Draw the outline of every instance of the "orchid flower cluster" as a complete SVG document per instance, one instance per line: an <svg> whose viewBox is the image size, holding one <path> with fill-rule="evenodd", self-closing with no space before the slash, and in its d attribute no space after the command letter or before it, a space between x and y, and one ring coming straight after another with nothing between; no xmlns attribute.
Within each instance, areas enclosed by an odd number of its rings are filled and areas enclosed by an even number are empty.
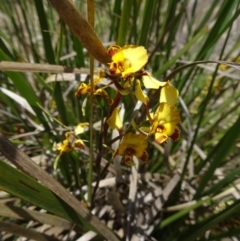
<svg viewBox="0 0 240 241"><path fill-rule="evenodd" d="M178 127L180 120L180 113L175 105L178 98L178 90L168 81L163 83L152 77L150 73L143 69L148 60L147 50L142 46L126 45L122 47L115 45L109 47L108 52L112 61L108 66L108 71L100 70L98 75L94 80L93 93L91 93L91 84L81 83L75 94L78 97L86 94L90 94L102 96L107 102L109 106L109 112L104 124L103 133L105 137L109 127L118 130L121 141L117 150L113 153L113 157L119 155L123 156L124 163L129 166L134 165L133 156L137 157L143 162L148 162L148 157L147 148L149 139L154 140L160 144L168 141L168 137L175 141L179 140L180 136L180 131ZM130 120L131 126L127 132L123 133L123 125L119 113L119 106L123 97L131 93L133 93L138 101L142 102L145 109L145 119L142 123L136 124L135 120ZM81 139L76 139L75 143L69 141L70 135L66 135L66 138L62 144L57 145L57 149L62 153L78 148L84 148L84 144ZM156 110L151 111L149 98L146 91L150 89L160 90L160 95ZM114 85L117 90L114 100L110 98L105 88ZM100 87L101 82L104 78L110 80L109 86ZM80 124L81 127L86 126L86 123Z"/></svg>

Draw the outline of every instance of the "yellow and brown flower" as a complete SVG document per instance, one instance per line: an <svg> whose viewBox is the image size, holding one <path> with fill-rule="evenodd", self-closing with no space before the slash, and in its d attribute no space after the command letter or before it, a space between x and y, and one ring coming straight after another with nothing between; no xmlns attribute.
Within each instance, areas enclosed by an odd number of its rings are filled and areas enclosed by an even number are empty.
<svg viewBox="0 0 240 241"><path fill-rule="evenodd" d="M124 159L124 163L129 166L135 165L134 164L133 159L133 155L134 156L142 160L144 163L147 162L148 158L148 154L146 150L148 143L146 136L145 136L141 134L136 134L129 132L125 134L121 143L118 148L115 152L113 156L114 157L117 155L122 155Z"/></svg>

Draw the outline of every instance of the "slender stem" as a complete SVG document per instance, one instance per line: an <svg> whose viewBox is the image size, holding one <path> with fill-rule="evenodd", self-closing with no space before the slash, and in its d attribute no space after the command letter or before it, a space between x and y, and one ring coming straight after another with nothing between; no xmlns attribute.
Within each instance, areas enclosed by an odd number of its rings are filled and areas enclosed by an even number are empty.
<svg viewBox="0 0 240 241"><path fill-rule="evenodd" d="M108 163L103 170L102 173L100 169L101 164L101 160L103 149L103 142L105 143L107 139L107 132L109 127L106 121L111 115L114 109L118 106L120 101L121 101L121 97L122 95L118 92L117 92L114 99L114 102L111 106L108 114L103 126L103 129L100 135L99 143L99 148L98 153L96 159L96 167L98 174L97 179L98 177L96 184L94 188L93 195L94 198L96 192L99 185L100 180L102 175L106 170L106 169L109 165Z"/></svg>
<svg viewBox="0 0 240 241"><path fill-rule="evenodd" d="M93 166L93 161L94 157L93 153L94 153L93 147L94 149L93 142L93 132L94 104L94 94L93 96L94 88L94 59L92 55L90 55L90 83L91 87L90 102L90 118L89 122L90 134L89 140L90 148L89 161L88 180L88 202L90 206L92 202L92 180ZM94 27L94 0L88 0L88 21L91 26Z"/></svg>

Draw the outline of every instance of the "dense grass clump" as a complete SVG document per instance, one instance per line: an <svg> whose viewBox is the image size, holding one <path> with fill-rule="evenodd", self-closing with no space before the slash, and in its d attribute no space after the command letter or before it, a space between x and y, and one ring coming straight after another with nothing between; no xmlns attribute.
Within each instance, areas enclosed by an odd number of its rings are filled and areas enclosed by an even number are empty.
<svg viewBox="0 0 240 241"><path fill-rule="evenodd" d="M84 1L54 0L3 1L0 5L0 155L0 240L7 240L52 240L164 240L168 241L217 240L235 240L239 238L240 188L239 145L240 107L240 74L239 1L191 1L183 0L179 1L93 0Z"/></svg>

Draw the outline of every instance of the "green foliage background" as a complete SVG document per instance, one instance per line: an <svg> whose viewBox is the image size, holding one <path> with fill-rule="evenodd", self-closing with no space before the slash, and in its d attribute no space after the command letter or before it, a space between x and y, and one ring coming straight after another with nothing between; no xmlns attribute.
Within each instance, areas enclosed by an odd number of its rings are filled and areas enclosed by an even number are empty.
<svg viewBox="0 0 240 241"><path fill-rule="evenodd" d="M228 66L202 63L178 72L170 82L181 92L178 107L181 113L181 140L176 143L168 143L162 149L150 144L149 151L149 162L140 168L139 173L160 174L170 180L176 172L180 173L180 179L172 195L168 196L159 223L155 223L151 236L159 240L204 240L220 240L225 237L233 237L239 235L239 180L240 175L239 160L240 108L239 70ZM210 1L188 0L175 1L137 0L95 0L95 24L94 29L105 47L116 43L120 45L129 44L144 45L149 54L149 61L146 67L158 80L163 80L174 70L184 64L204 60L240 62L239 13L239 0L225 1L214 0ZM59 120L69 129L81 122L89 122L89 102L83 98L77 99L74 94L78 85L77 81L46 81L51 73L39 73L4 71L0 73L0 110L1 132L45 170L52 175L66 188L77 196L82 202L86 201L82 187L88 184L88 162L89 152L83 153L72 152L61 157L58 170L53 170L52 166L57 154L53 147L54 143L63 140L66 129L53 119ZM44 63L89 69L89 55L83 46L59 17L54 9L46 0L2 1L0 5L1 20L0 37L0 61ZM75 238L89 229L88 220L68 215L76 212L66 203L58 205L59 200L44 186L39 187L48 198L43 204L29 192L16 188L11 172L20 178L21 173L14 169L0 179L0 188L28 202L45 209L54 214L77 224L80 229ZM106 114L105 108L95 107L93 123L98 123ZM76 6L87 19L87 3L83 1L75 1ZM94 130L94 155L99 145L98 139L101 123ZM124 102L126 122L130 119L132 113L127 111L132 104L130 98ZM28 110L23 100L7 94L6 89L24 98L34 112ZM158 92L152 90L149 95L151 102L158 102ZM6 166L5 160L2 156L0 168L1 176L10 166ZM11 218L0 213L2 222L11 223ZM94 166L93 171L93 181L97 181L99 173ZM25 221L17 222L18 226L24 227L28 219L24 216ZM81 138L88 141L90 132L86 132ZM19 207L27 206L25 201L17 201ZM4 194L2 198L3 203L9 196ZM104 158L111 160L110 152ZM8 229L1 228L2 234ZM84 74L78 78L87 78ZM101 178L107 178L106 172ZM40 106L48 113L43 112Z"/></svg>

